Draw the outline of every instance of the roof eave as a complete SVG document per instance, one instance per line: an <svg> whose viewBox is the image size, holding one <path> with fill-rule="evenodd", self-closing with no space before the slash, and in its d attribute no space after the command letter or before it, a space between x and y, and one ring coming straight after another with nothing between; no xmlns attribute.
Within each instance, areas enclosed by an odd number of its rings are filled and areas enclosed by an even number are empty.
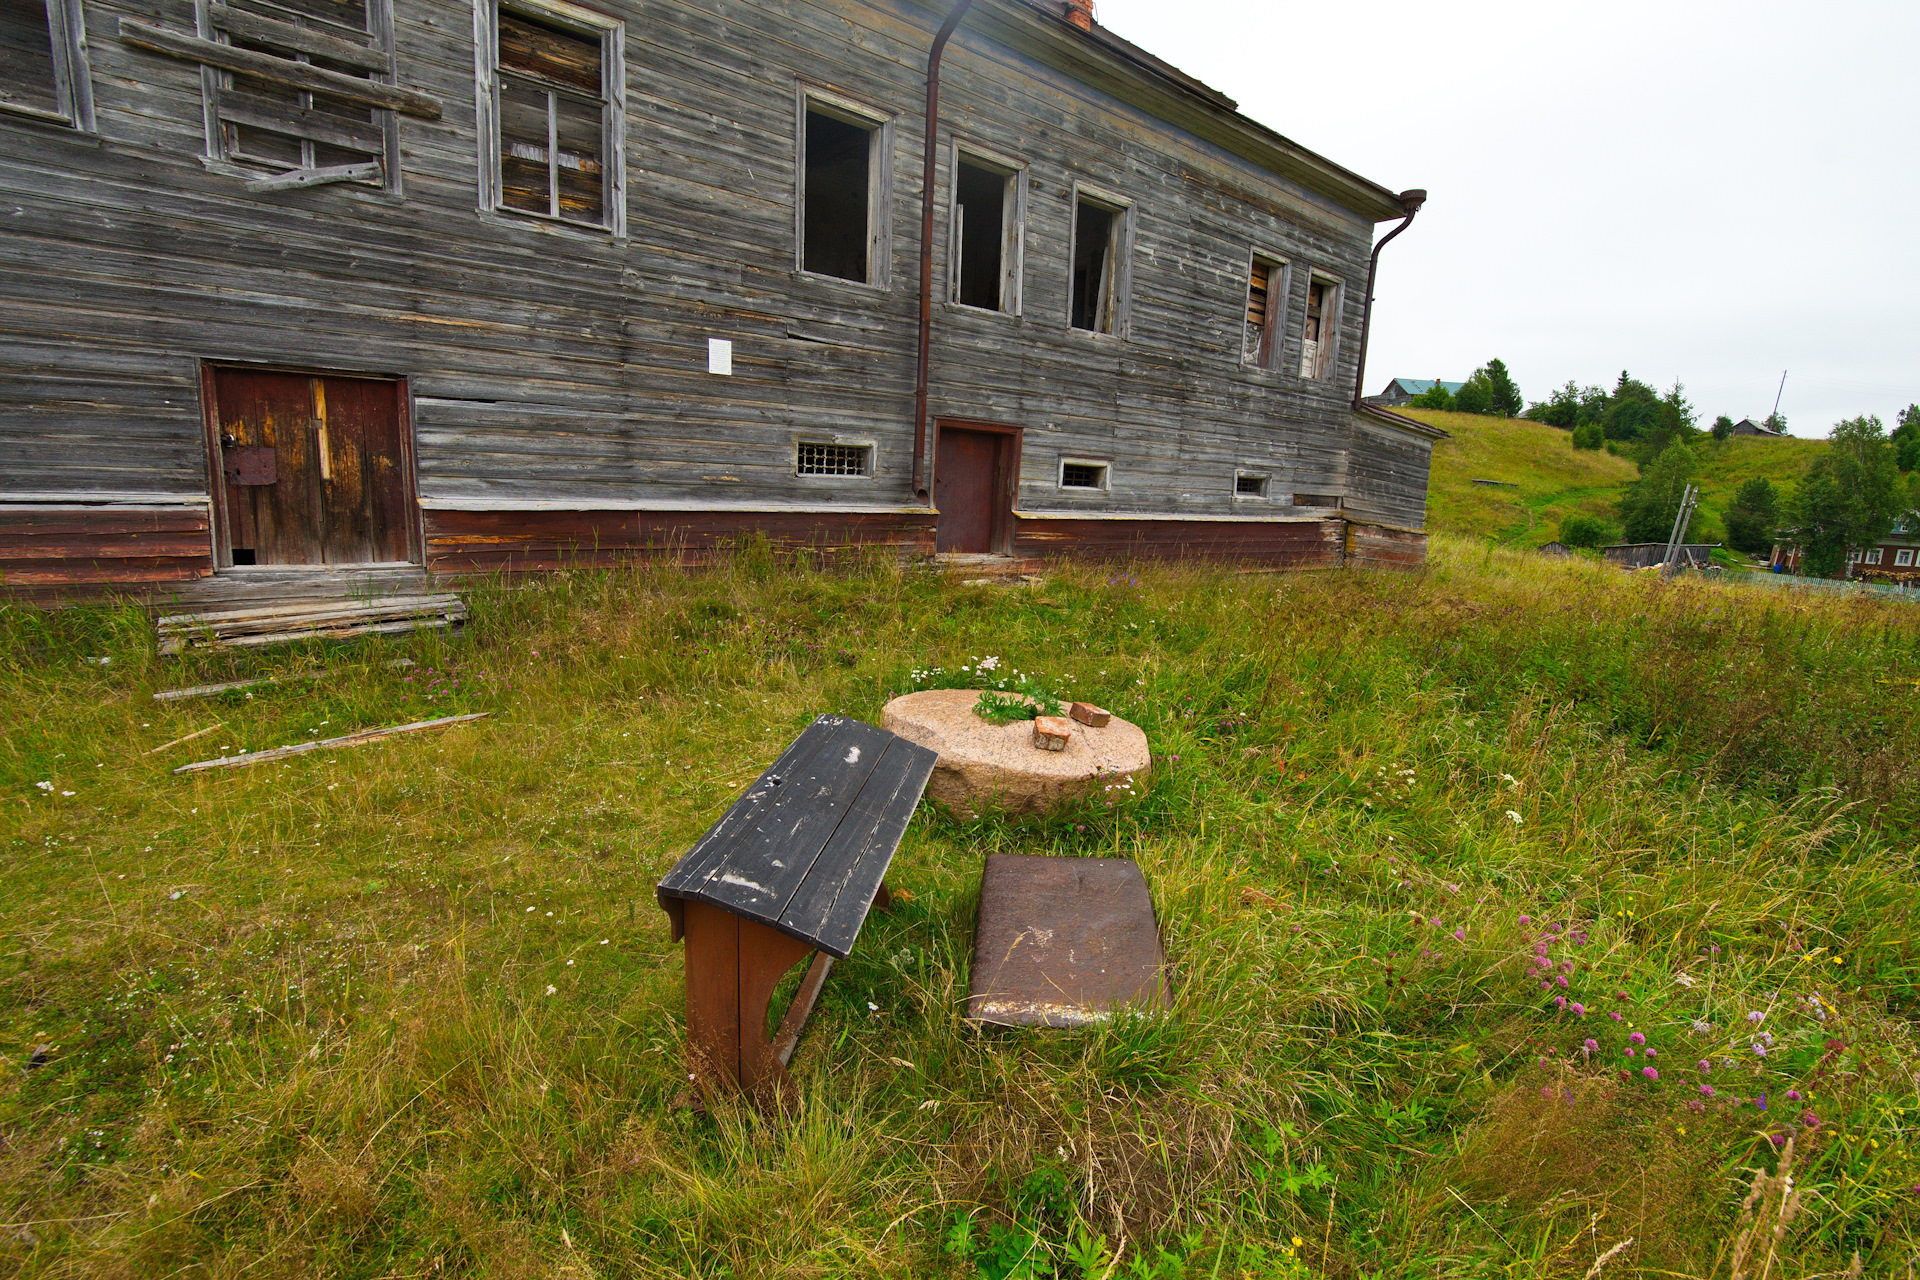
<svg viewBox="0 0 1920 1280"><path fill-rule="evenodd" d="M1434 441L1452 438L1450 433L1445 430L1393 412L1376 404L1364 402L1354 409L1356 415L1371 419L1378 423L1388 426Z"/></svg>
<svg viewBox="0 0 1920 1280"><path fill-rule="evenodd" d="M988 0L976 8L969 26L1002 43L1033 54L1052 65L1301 186L1375 223L1406 216L1399 194L1338 165L1239 112L1235 101L1096 24L1084 31L1043 6L1046 0Z"/></svg>

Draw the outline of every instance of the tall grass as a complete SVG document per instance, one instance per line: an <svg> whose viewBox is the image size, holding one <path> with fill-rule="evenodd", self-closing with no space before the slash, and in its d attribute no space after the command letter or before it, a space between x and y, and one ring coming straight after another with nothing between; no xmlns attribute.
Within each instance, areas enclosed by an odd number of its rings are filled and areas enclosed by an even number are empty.
<svg viewBox="0 0 1920 1280"><path fill-rule="evenodd" d="M711 570L580 572L474 594L467 634L162 662L137 611L0 612L0 678L14 713L0 733L0 926L6 933L0 1022L0 1259L26 1276L1588 1276L1727 1276L1744 1192L1790 1135L1806 1202L1780 1242L1774 1274L1904 1274L1917 1249L1915 843L1920 620L1906 606L1660 583L1438 539L1422 573L1235 576L1197 570L1059 569L1041 587L971 587L878 561L829 574L747 553ZM781 1122L732 1106L702 1117L670 1106L683 1080L679 961L651 885L812 715L831 710L871 718L919 672L992 654L1145 726L1157 763L1141 797L1029 825L918 814L890 877L908 900L870 919L851 960L837 967L794 1063L804 1101ZM1136 857L1152 888L1177 990L1174 1014L1070 1035L977 1030L961 1020L981 860L995 850ZM185 760L469 709L494 715L441 734L200 776L168 773ZM327 679L157 705L154 689L248 674L325 668ZM150 748L218 722L220 732L150 756Z"/></svg>

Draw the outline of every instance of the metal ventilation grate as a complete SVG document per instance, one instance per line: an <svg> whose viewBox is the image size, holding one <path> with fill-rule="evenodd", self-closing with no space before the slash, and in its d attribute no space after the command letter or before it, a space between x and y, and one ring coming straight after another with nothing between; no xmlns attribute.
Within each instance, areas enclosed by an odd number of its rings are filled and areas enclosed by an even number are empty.
<svg viewBox="0 0 1920 1280"><path fill-rule="evenodd" d="M802 442L798 445L797 474L821 476L867 476L870 472L871 447L865 446Z"/></svg>

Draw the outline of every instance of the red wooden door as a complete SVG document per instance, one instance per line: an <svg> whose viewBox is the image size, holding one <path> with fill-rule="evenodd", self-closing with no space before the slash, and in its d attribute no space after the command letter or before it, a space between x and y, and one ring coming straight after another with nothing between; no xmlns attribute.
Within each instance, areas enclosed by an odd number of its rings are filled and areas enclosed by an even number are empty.
<svg viewBox="0 0 1920 1280"><path fill-rule="evenodd" d="M996 433L944 427L939 430L935 470L935 505L937 509L936 550L981 553L993 551L996 520L1004 486L1001 462L1004 441L1009 438Z"/></svg>
<svg viewBox="0 0 1920 1280"><path fill-rule="evenodd" d="M285 565L391 562L409 560L406 513L408 487L400 434L400 383L389 381L221 368L214 374L214 393L233 562L237 564Z"/></svg>

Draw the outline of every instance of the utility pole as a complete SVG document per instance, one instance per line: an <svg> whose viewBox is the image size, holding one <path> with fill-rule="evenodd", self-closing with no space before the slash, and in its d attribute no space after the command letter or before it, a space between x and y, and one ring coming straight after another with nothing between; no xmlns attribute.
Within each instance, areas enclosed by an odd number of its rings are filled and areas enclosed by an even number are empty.
<svg viewBox="0 0 1920 1280"><path fill-rule="evenodd" d="M1783 369L1782 377L1776 396L1776 401L1768 421L1769 428L1778 418L1779 406L1784 389L1784 385L1787 375L1787 370Z"/></svg>
<svg viewBox="0 0 1920 1280"><path fill-rule="evenodd" d="M1684 489L1682 500L1670 535L1662 565L1661 576L1662 580L1672 577L1676 570L1675 557L1681 553L1692 515L1697 505L1698 487L1689 483Z"/></svg>

